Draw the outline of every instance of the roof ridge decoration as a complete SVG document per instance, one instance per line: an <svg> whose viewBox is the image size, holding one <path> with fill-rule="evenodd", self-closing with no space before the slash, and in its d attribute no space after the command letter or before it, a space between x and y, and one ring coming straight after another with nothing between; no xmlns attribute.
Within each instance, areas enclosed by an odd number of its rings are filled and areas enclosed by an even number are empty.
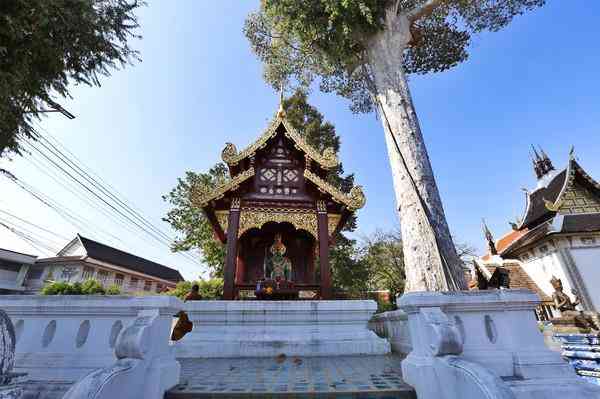
<svg viewBox="0 0 600 399"><path fill-rule="evenodd" d="M222 185L210 191L201 191L196 189L196 187L192 188L191 196L192 202L202 207L206 206L210 202L222 198L226 192L238 188L240 184L252 177L255 173L254 167L250 167L250 168L236 175L230 180Z"/></svg>
<svg viewBox="0 0 600 399"><path fill-rule="evenodd" d="M566 174L565 181L562 188L554 202L544 199L545 206L548 210L556 212L560 209L563 203L565 193L573 186L576 174L578 173L593 187L600 191L600 184L589 175L585 171L577 162L574 155L574 150L572 147L569 154L569 161L566 170Z"/></svg>
<svg viewBox="0 0 600 399"><path fill-rule="evenodd" d="M315 174L308 169L305 169L304 176L306 178L316 185L322 191L332 196L337 201L347 206L352 212L361 208L366 204L366 199L361 186L357 185L351 189L349 195L343 192Z"/></svg>
<svg viewBox="0 0 600 399"><path fill-rule="evenodd" d="M275 135L280 124L283 124L286 131L285 136L293 140L295 145L313 160L318 163L325 169L329 170L338 166L339 161L333 148L326 148L321 155L316 149L306 142L298 132L287 120L284 113L278 112L278 114L265 131L256 140L243 150L239 152L234 144L227 142L221 154L222 160L230 166L236 165L244 159L255 154L260 149L265 147L268 140Z"/></svg>

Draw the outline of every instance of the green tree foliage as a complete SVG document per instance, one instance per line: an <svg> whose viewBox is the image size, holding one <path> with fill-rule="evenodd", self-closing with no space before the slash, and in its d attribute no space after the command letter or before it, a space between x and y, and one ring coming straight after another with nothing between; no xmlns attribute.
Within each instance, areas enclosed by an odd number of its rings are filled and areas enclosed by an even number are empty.
<svg viewBox="0 0 600 399"><path fill-rule="evenodd" d="M191 290L193 284L199 284L199 292L203 299L221 299L223 292L223 281L220 277L207 280L189 281L183 281L178 283L175 288L166 292L165 295L174 296L183 299Z"/></svg>
<svg viewBox="0 0 600 399"><path fill-rule="evenodd" d="M362 245L362 250L363 262L367 264L370 288L374 290L388 290L390 294L390 301L395 302L396 296L404 292L406 278L401 236L398 230L390 232L377 231L371 236L364 239Z"/></svg>
<svg viewBox="0 0 600 399"><path fill-rule="evenodd" d="M390 54L406 72L419 74L444 71L467 59L467 51L472 35L484 31L496 31L509 24L514 17L544 4L545 0L321 0L302 2L294 0L263 0L259 11L248 15L244 30L257 56L263 61L265 79L275 87L291 81L307 88L318 76L320 89L326 92L334 92L351 100L353 110L357 112L368 112L373 109L371 81L366 54L370 39L376 34L390 27L385 24L390 15L405 15L409 20L412 40L401 54Z"/></svg>
<svg viewBox="0 0 600 399"><path fill-rule="evenodd" d="M179 234L172 247L172 251L186 251L194 249L200 249L203 263L209 267L212 277L222 277L225 257L225 247L214 236L210 223L201 210L192 204L190 195L193 187L200 192L208 192L230 180L227 168L224 163L218 163L206 173L186 172L185 177L179 179L176 187L162 198L172 206L163 220L169 223Z"/></svg>
<svg viewBox="0 0 600 399"><path fill-rule="evenodd" d="M112 285L106 289L102 285L101 283L93 279L88 279L82 283L78 282L71 283L62 281L52 282L49 283L44 286L41 291L42 295L121 295L121 288L116 285Z"/></svg>
<svg viewBox="0 0 600 399"><path fill-rule="evenodd" d="M186 172L185 178L180 178L176 187L162 198L172 206L164 220L170 224L179 234L172 248L175 251L184 251L198 248L202 254L202 260L209 268L213 277L222 277L225 257L225 247L215 238L210 224L203 212L192 204L190 196L193 187L200 192L209 192L218 186L222 185L230 179L227 168L223 163L218 163L206 173ZM314 107L308 103L306 93L297 90L292 96L284 100L283 104L289 122L305 138L307 142L320 151L331 146L338 153L340 147L340 139L331 123L325 121L323 115ZM343 167L341 162L337 169L330 173L328 178L330 182L345 192L349 192L355 182L353 174L343 175ZM332 254L332 263L340 265L344 264L344 259L340 258L336 260L336 256L342 257L347 255L347 251L337 251L333 249ZM356 226L356 218L351 218L346 226L345 230L354 230ZM342 238L337 242L342 242Z"/></svg>
<svg viewBox="0 0 600 399"><path fill-rule="evenodd" d="M348 238L341 234L337 237L336 244L331 248L330 255L330 260L332 272L332 284L335 290L344 292L351 297L361 297L369 288L369 266L361 253L356 241Z"/></svg>
<svg viewBox="0 0 600 399"><path fill-rule="evenodd" d="M39 111L54 108L53 99L69 97L69 84L100 85L100 75L108 76L111 70L121 67L138 59L138 53L128 45L129 39L139 37L135 32L139 25L134 12L144 1L133 0L1 0L0 5L0 156L7 151L19 152L18 139L33 137L31 123L42 115Z"/></svg>

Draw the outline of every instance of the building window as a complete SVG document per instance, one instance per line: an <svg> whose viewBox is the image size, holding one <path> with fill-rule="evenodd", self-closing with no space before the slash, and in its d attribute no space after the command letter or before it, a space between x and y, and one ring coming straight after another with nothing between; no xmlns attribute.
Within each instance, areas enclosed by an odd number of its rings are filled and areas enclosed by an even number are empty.
<svg viewBox="0 0 600 399"><path fill-rule="evenodd" d="M137 277L131 277L129 286L131 291L134 291L138 289L138 285L139 281Z"/></svg>
<svg viewBox="0 0 600 399"><path fill-rule="evenodd" d="M30 267L27 274L26 280L36 280L41 279L44 269L39 267Z"/></svg>
<svg viewBox="0 0 600 399"><path fill-rule="evenodd" d="M105 284L107 281L108 280L109 274L107 271L103 270L99 270L97 276L98 281L102 284Z"/></svg>
<svg viewBox="0 0 600 399"><path fill-rule="evenodd" d="M582 244L587 245L592 245L596 243L596 241L594 237L581 237L581 240Z"/></svg>
<svg viewBox="0 0 600 399"><path fill-rule="evenodd" d="M145 281L144 287L144 291L150 291L151 289L152 282L150 281Z"/></svg>
<svg viewBox="0 0 600 399"><path fill-rule="evenodd" d="M82 280L86 280L91 279L93 278L95 270L93 267L85 266L83 270L82 276Z"/></svg>
<svg viewBox="0 0 600 399"><path fill-rule="evenodd" d="M61 279L68 282L78 273L78 269L75 267L69 266L65 266L62 270L61 275Z"/></svg>
<svg viewBox="0 0 600 399"><path fill-rule="evenodd" d="M124 275L122 274L116 274L115 277L114 283L119 286L122 286L123 284L124 279Z"/></svg>

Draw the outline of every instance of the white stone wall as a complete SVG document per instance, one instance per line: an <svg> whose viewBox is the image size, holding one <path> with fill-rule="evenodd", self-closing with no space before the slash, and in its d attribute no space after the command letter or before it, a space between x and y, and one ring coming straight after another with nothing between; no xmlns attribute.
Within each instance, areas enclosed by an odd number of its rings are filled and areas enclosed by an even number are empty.
<svg viewBox="0 0 600 399"><path fill-rule="evenodd" d="M582 247L570 249L571 255L575 263L583 281L587 288L587 291L592 303L596 310L600 310L600 246L592 246L590 247Z"/></svg>
<svg viewBox="0 0 600 399"><path fill-rule="evenodd" d="M191 301L184 304L185 310L194 326L193 331L175 344L177 357L274 357L281 354L293 356L370 355L390 353L390 344L368 329L368 323L377 308L374 300L340 300L338 301Z"/></svg>
<svg viewBox="0 0 600 399"><path fill-rule="evenodd" d="M600 292L597 288L600 284L600 237L596 234L578 234L567 236L556 236L541 240L534 245L518 253L517 256L524 270L547 296L552 296L554 290L550 282L553 276L562 280L564 292L575 300L572 290L579 291L584 302L582 306L592 310L600 310Z"/></svg>

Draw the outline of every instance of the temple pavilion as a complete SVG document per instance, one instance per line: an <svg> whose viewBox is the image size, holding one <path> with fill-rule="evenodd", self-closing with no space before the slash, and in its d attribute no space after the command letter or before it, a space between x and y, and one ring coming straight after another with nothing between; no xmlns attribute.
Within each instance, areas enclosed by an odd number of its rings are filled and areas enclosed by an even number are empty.
<svg viewBox="0 0 600 399"><path fill-rule="evenodd" d="M244 150L238 151L235 145L227 143L222 153L222 159L228 166L231 180L209 192L193 192L192 199L194 204L202 209L212 226L216 239L227 245L224 272L224 300L238 299L242 291L259 291L261 285L272 284L269 290L288 289L299 292L311 291L322 299L330 299L332 295L329 249L336 235L343 227L353 213L365 205L365 197L360 186L356 186L347 194L328 182L328 175L337 169L339 162L333 149L326 149L321 153L307 143L287 120L282 106L264 133Z"/></svg>

